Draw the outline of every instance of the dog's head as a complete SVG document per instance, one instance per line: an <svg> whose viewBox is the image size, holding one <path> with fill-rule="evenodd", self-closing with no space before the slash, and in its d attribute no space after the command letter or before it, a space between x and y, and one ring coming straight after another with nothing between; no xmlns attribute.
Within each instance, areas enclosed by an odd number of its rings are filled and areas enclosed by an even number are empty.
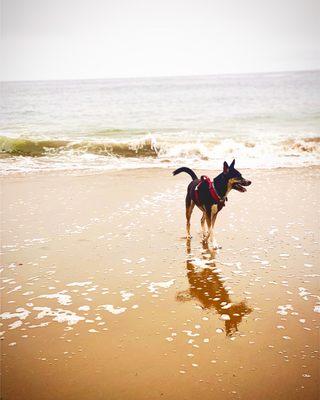
<svg viewBox="0 0 320 400"><path fill-rule="evenodd" d="M235 162L235 160L233 160L229 167L227 163L228 162L224 162L223 167L223 173L228 183L228 187L227 192L228 192L232 189L234 189L240 192L246 192L246 190L245 186L247 186L251 185L251 181L244 179L239 171L234 168Z"/></svg>

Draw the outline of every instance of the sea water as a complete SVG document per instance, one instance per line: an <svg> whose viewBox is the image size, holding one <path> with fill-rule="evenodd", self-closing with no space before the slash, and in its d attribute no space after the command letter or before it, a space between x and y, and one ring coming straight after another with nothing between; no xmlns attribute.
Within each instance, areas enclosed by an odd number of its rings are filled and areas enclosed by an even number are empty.
<svg viewBox="0 0 320 400"><path fill-rule="evenodd" d="M86 171L103 171L109 169L163 167L170 168L186 165L194 168L219 169L224 160L231 162L234 157L240 168L270 168L320 165L320 71L279 73L129 79L1 82L0 155L1 174L24 173L49 170Z"/></svg>

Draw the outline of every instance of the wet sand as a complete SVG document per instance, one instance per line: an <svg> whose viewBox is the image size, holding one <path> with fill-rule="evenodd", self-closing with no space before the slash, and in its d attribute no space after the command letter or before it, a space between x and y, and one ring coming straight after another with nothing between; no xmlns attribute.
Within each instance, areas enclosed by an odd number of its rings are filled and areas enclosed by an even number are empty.
<svg viewBox="0 0 320 400"><path fill-rule="evenodd" d="M72 176L66 174L7 178L1 181L2 188L1 347L1 399L78 399L138 400L151 399L316 399L319 395L319 311L319 168L262 171L244 171L243 175L254 182L245 194L233 192L217 220L215 229L216 239L222 249L215 251L201 242L199 210L193 213L191 228L193 239L185 240L184 195L190 177L182 174L174 178L166 170L147 170L112 172L100 175Z"/></svg>

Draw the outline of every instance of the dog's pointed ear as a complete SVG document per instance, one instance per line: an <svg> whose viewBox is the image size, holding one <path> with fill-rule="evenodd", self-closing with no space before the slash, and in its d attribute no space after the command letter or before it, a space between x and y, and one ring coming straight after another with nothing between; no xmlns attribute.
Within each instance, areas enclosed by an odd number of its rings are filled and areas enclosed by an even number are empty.
<svg viewBox="0 0 320 400"><path fill-rule="evenodd" d="M226 174L229 172L229 167L226 161L224 161L223 168L223 173Z"/></svg>
<svg viewBox="0 0 320 400"><path fill-rule="evenodd" d="M230 165L230 169L233 169L235 164L235 158Z"/></svg>

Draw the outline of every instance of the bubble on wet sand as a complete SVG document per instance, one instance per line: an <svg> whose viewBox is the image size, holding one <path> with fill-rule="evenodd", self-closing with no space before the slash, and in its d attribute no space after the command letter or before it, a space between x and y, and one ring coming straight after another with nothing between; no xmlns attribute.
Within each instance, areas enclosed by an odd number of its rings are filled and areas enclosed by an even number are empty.
<svg viewBox="0 0 320 400"><path fill-rule="evenodd" d="M73 282L66 285L67 286L71 287L74 286L81 286L79 287L87 286L93 283L91 282L93 281L85 281L81 282Z"/></svg>
<svg viewBox="0 0 320 400"><path fill-rule="evenodd" d="M316 313L320 313L320 305L315 305L314 308L314 312Z"/></svg>
<svg viewBox="0 0 320 400"><path fill-rule="evenodd" d="M81 305L78 309L78 310L83 311L89 311L90 310L90 306L86 305L82 306Z"/></svg>
<svg viewBox="0 0 320 400"><path fill-rule="evenodd" d="M14 322L10 324L9 323L9 328L10 330L15 329L21 326L24 323L20 320L18 320Z"/></svg>
<svg viewBox="0 0 320 400"><path fill-rule="evenodd" d="M192 337L196 337L201 335L198 333L194 333L190 330L183 330L182 332L187 334L187 336Z"/></svg>
<svg viewBox="0 0 320 400"><path fill-rule="evenodd" d="M78 323L80 321L86 319L83 317L81 317L74 313L74 312L67 310L60 309L54 310L48 307L34 307L33 309L36 311L40 311L37 316L36 319L41 319L49 316L54 317L53 320L58 322L61 323L67 322L69 326L70 325L74 325Z"/></svg>
<svg viewBox="0 0 320 400"><path fill-rule="evenodd" d="M149 291L149 292L154 293L158 293L158 288L168 288L172 286L174 284L175 280L176 279L172 279L168 281L156 282L151 282L148 287Z"/></svg>
<svg viewBox="0 0 320 400"><path fill-rule="evenodd" d="M132 296L133 298L134 294L132 292L128 292L124 290L120 291L120 292L122 299L122 301L129 301Z"/></svg>
<svg viewBox="0 0 320 400"><path fill-rule="evenodd" d="M67 291L64 291L53 294L47 294L38 296L38 298L57 299L58 303L62 305L69 305L72 303L70 295L64 294Z"/></svg>
<svg viewBox="0 0 320 400"><path fill-rule="evenodd" d="M125 312L128 309L125 307L114 307L114 306L110 304L105 304L107 305L102 305L97 308L101 309L101 308L115 315L117 315Z"/></svg>
<svg viewBox="0 0 320 400"><path fill-rule="evenodd" d="M294 311L293 310L293 306L290 304L286 304L288 305L280 305L279 304L277 313L283 316L287 315L288 314L288 310Z"/></svg>
<svg viewBox="0 0 320 400"><path fill-rule="evenodd" d="M305 288L302 287L299 287L298 290L299 290L299 294L304 300L308 300L308 297L306 296L310 295L310 291L309 293Z"/></svg>
<svg viewBox="0 0 320 400"><path fill-rule="evenodd" d="M11 290L6 293L9 294L20 290L22 287L20 284L19 286L17 286Z"/></svg>
<svg viewBox="0 0 320 400"><path fill-rule="evenodd" d="M20 307L18 308L17 308L15 313L5 312L1 314L0 315L1 318L4 319L19 318L22 320L27 318L30 313L31 312L21 307Z"/></svg>
<svg viewBox="0 0 320 400"><path fill-rule="evenodd" d="M37 328L47 327L50 323L51 322L45 322L38 324L28 325L28 328L32 329Z"/></svg>

